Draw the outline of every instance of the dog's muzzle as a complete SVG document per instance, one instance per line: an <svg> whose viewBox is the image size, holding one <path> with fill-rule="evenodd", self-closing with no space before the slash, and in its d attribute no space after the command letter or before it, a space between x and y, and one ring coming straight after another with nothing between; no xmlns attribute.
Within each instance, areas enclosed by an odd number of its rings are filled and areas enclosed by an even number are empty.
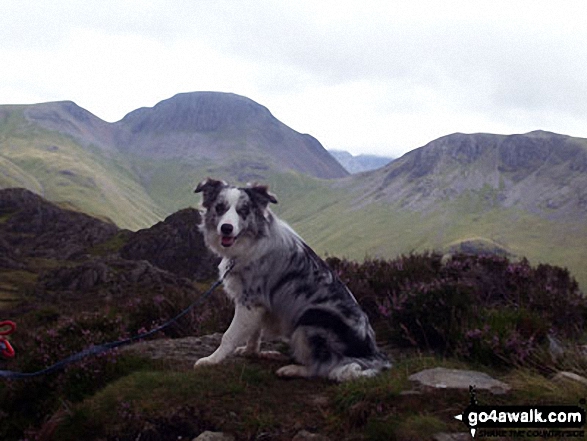
<svg viewBox="0 0 587 441"><path fill-rule="evenodd" d="M221 232L221 243L223 247L229 247L233 245L237 237L232 235L233 231L233 226L230 224L225 223L227 224L222 224L220 228Z"/></svg>

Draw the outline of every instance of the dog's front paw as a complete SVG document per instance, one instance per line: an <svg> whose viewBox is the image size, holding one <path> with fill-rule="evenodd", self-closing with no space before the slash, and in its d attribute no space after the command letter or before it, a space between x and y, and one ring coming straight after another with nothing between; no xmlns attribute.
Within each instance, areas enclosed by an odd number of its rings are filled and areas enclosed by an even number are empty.
<svg viewBox="0 0 587 441"><path fill-rule="evenodd" d="M282 367L276 371L277 375L283 378L300 378L309 377L310 373L306 367L301 365L292 364L288 365Z"/></svg>
<svg viewBox="0 0 587 441"><path fill-rule="evenodd" d="M234 351L234 355L239 356L246 357L250 357L254 356L258 354L258 352L253 350L250 350L248 346L239 346L241 347L237 347Z"/></svg>
<svg viewBox="0 0 587 441"><path fill-rule="evenodd" d="M268 350L256 351L258 350L252 350L246 346L242 346L235 349L234 354L237 356L252 358L256 358L269 360L280 361L284 361L289 359L289 357L278 351Z"/></svg>
<svg viewBox="0 0 587 441"><path fill-rule="evenodd" d="M208 366L212 365L217 364L217 362L213 360L211 356L207 356L209 357L204 357L197 360L194 365L194 368L197 368L203 366Z"/></svg>

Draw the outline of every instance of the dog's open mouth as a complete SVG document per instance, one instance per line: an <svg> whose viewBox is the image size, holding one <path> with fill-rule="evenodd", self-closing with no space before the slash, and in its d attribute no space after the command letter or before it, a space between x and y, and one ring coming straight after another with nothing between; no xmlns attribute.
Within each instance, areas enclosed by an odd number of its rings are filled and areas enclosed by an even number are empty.
<svg viewBox="0 0 587 441"><path fill-rule="evenodd" d="M232 236L223 236L225 235L221 236L221 243L223 247L229 247L233 245L236 239L236 237Z"/></svg>

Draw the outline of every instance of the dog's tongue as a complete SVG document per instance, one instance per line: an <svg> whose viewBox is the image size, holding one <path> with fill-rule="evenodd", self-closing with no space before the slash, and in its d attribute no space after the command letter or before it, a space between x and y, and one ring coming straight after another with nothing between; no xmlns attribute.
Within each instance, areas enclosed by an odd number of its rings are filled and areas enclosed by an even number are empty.
<svg viewBox="0 0 587 441"><path fill-rule="evenodd" d="M222 236L221 240L221 244L225 247L230 247L234 242L234 237L230 236Z"/></svg>

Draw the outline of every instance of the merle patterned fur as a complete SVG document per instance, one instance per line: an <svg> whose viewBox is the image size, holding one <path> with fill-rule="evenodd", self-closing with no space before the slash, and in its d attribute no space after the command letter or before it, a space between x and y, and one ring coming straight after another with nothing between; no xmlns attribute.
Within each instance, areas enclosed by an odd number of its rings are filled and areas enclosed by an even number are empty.
<svg viewBox="0 0 587 441"><path fill-rule="evenodd" d="M319 376L342 381L364 376L371 376L392 365L377 347L374 332L367 317L349 290L321 259L287 224L272 213L267 205L278 202L265 186L254 185L239 188L209 178L198 185L195 191L204 193L202 204L205 211L201 228L208 247L223 258L218 270L223 274L231 264L235 264L224 280L225 290L235 303L235 316L218 349L210 356L199 360L196 365L215 364L234 352L241 354L253 354L272 356L259 350L261 335L282 336L289 340L295 364L285 366L277 371L278 375L304 377Z"/></svg>

